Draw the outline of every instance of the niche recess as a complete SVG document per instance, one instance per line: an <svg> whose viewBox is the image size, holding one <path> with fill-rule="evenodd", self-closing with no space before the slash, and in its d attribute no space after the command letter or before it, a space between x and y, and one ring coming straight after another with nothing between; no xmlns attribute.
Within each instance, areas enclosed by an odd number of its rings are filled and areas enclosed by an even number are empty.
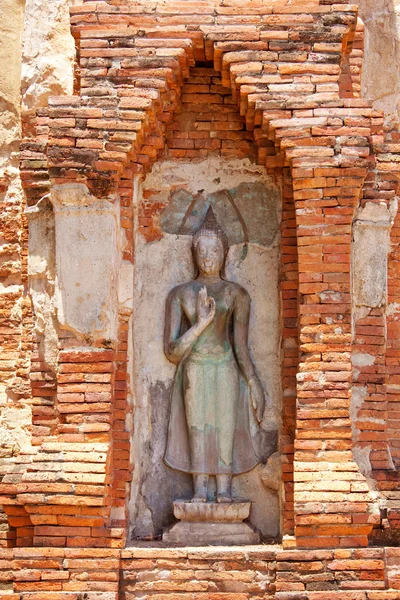
<svg viewBox="0 0 400 600"><path fill-rule="evenodd" d="M205 66L194 68L182 91L182 108L171 125L165 155L155 165L138 192L136 209L133 326L131 352L133 420L132 431L134 468L130 500L130 536L134 539L155 539L172 520L172 501L177 498L189 498L192 492L192 477L171 470L163 462L166 439L170 393L175 367L164 357L163 338L165 303L169 291L176 285L192 278L191 235L200 225L210 203L231 241L226 270L226 277L243 285L251 296L250 348L258 373L271 402L263 423L265 431L280 429L281 401L281 317L279 283L280 275L280 232L281 204L279 191L263 167L256 164L252 132L248 132L229 91L221 86L219 76L213 69ZM253 504L251 520L265 538L277 538L281 530L281 482L280 455L277 451L267 461L246 474L234 478L234 495L251 499Z"/></svg>

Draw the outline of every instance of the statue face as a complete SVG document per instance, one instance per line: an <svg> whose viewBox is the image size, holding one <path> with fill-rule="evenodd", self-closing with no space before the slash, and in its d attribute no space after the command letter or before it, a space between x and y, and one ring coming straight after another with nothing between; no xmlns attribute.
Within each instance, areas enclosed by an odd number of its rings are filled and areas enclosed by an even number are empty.
<svg viewBox="0 0 400 600"><path fill-rule="evenodd" d="M225 258L223 245L220 239L216 236L212 235L213 236L201 237L198 241L195 251L196 262L200 272L206 275L219 275L224 263Z"/></svg>

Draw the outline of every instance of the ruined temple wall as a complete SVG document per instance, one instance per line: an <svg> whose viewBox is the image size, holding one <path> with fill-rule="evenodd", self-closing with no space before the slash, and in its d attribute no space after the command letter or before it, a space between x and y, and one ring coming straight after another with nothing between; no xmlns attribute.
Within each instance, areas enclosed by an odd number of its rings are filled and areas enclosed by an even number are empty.
<svg viewBox="0 0 400 600"><path fill-rule="evenodd" d="M21 110L23 127L28 134L31 130L36 108L45 106L49 95L73 93L74 42L70 32L69 7L79 4L81 0L56 0L50 3L28 0L25 4L18 0L6 0L1 6L2 26L4 37L1 47L0 78L4 107L1 119L0 144L2 148L0 156L0 191L8 209L3 213L4 226L9 232L2 248L2 278L5 288L0 292L7 294L7 306L12 312L12 345L20 349L16 354L13 346L3 357L2 379L6 396L10 385L15 388L19 397L28 397L27 380L28 359L19 347L23 343L22 310L29 311L29 301L25 302L21 284L26 284L26 263L23 283L23 256L21 244L24 238L26 244L26 223L23 223L22 210L23 198L17 165L18 159L16 152L21 133ZM395 66L400 61L398 0L382 0L378 3L370 0L360 0L359 13L365 25L365 58L363 62L362 95L372 99L376 107L384 107L387 119L397 121L400 89L400 72ZM15 408L3 410L5 445L9 447L29 445L29 425L31 421L31 409L22 404L15 414Z"/></svg>
<svg viewBox="0 0 400 600"><path fill-rule="evenodd" d="M19 145L21 137L20 116L20 78L22 54L23 2L18 0L7 0L0 5L0 19L2 33L0 47L0 201L1 208L0 223L0 293L2 308L0 315L0 345L1 349L0 368L0 456L9 456L29 446L29 425L31 421L30 409L23 403L29 392L27 369L28 365L27 349L23 327L29 325L26 319L28 307L25 294L26 276L26 233L23 216L23 196L19 168Z"/></svg>
<svg viewBox="0 0 400 600"><path fill-rule="evenodd" d="M288 510L286 532L291 532L296 517L298 547L320 546L321 550L284 552L277 546L274 549L200 551L153 549L116 551L123 543L121 532L111 529L109 520L102 528L107 508L101 505L108 489L94 483L103 483L104 468L116 474L111 524L125 529L124 521L126 483L129 477L127 459L130 433L125 430L126 373L123 367L128 339L128 313L119 313L118 370L115 377L115 414L110 414L110 395L102 407L99 402L88 408L80 387L82 381L98 389L110 382L112 350L93 348L67 351L75 342L66 332L58 341L65 349L59 359L59 395L55 409L46 405L46 392L51 393L47 376L33 360L31 369L36 401L43 403L34 406L34 444L42 445L42 462L30 467L24 483L17 485L22 474L26 475L23 458L5 466L1 503L12 497L15 504L7 507L9 519L19 532L18 545L26 547L2 551L1 564L2 591L14 593L12 600L81 600L83 594L90 600L115 600L120 589L120 598L175 598L177 593L183 600L211 599L248 600L262 597L284 600L399 600L399 559L397 549L351 549L345 547L367 544L366 534L380 516L373 513L371 521L366 521L366 510L371 510L369 490L358 469L363 457L357 457L358 466L352 462L350 450L343 459L338 452L350 448L346 401L341 402L340 387L347 395L350 365L345 351L330 371L328 363L336 358L332 349L333 344L349 350L350 302L349 302L348 271L351 222L364 172L356 167L351 178L346 170L357 155L362 166L366 153L361 125L366 126L369 135L381 131L382 114L372 113L366 102L347 102L338 108L297 109L296 114L283 115L293 122L294 130L285 131L283 120L274 120L275 133L270 131L271 145L281 143L295 165L293 172L295 187L287 171L281 178L283 198L295 195L301 246L301 290L305 300L302 306L302 352L309 356L303 361L298 390L300 399L297 424L297 457L295 463L297 513L293 511L293 472L290 463L284 465L288 484L285 499ZM73 43L69 34L67 3L26 2L22 81L23 81L23 124L29 135L32 125L33 107L46 107L48 94L61 94L59 109L50 104L52 135L50 139L60 153L51 155L57 169L66 157L63 153L69 141L68 131L77 111L82 110L75 129L76 137L83 137L87 129L87 107L78 108L79 97L66 97L73 89ZM17 459L19 451L29 451L30 431L24 424L30 424L28 375L29 361L21 363L29 349L29 328L31 324L28 299L25 304L26 287L18 287L20 280L26 286L26 223L22 220L22 197L12 176L6 198L12 214L7 224L18 242L17 283L8 274L7 284L17 285L15 296L9 295L14 304L3 303L6 320L11 308L12 322L6 321L4 332L10 337L13 352L8 369L1 372L7 387L6 396L12 404L13 414L7 406L2 418L7 417L8 427L3 425L2 431L8 433L14 426L9 452ZM377 357L385 346L385 327L381 310L377 315L372 311L368 323L358 322L353 348L356 350L356 372L359 366L360 384L366 383L369 392L382 392L382 398L369 398L375 404L364 409L364 442L367 435L382 436L378 413L378 402L385 403L385 391L379 388L385 373L380 360L371 365L365 364L366 345L370 354L374 345ZM362 253L369 249L388 250L387 235L394 213L389 212L393 185L388 178L388 192L382 187L377 193L367 178L362 203L357 208L355 264L362 275ZM283 312L288 322L283 333L291 343L297 333L297 268L294 268L296 215L291 202L283 202L282 222L285 222L286 250L282 247L287 281L283 276ZM120 179L121 225L127 240L132 241L132 209L129 203L132 193L129 182L133 179L128 167ZM333 230L332 240L342 226L347 238L312 248L303 228L327 225ZM330 398L330 390L340 390L336 402L331 402L331 411L308 410L316 386ZM139 171L157 157L158 136L148 136L135 166ZM297 348L293 342L288 347L292 354L286 354L288 393L294 398L294 378L297 370ZM85 422L76 405L68 407L68 386L74 384L79 391L79 403L93 417L93 423ZM374 64L376 71L391 74L387 68L388 57L383 51L379 56L383 63L377 63L375 54L368 53L371 40L367 37L367 67ZM390 303L397 302L396 250L393 246L393 259L389 272ZM282 167L282 156L268 154L267 146L259 146L259 159L266 158L270 169ZM317 148L308 155L304 148L294 140L301 120L305 140L312 139ZM109 448L107 419L114 418L114 467L110 470L111 454L104 458ZM92 123L91 139L80 139L77 148L103 148L97 139L96 122ZM332 335L322 349L332 351L332 359L326 354L325 363L313 367L325 335ZM45 108L39 113L38 139L44 139L49 121ZM336 169L330 144L343 145L341 157L346 166ZM381 459L379 443L375 446L376 475L388 475L380 470L391 467ZM86 52L102 53L95 48L107 47L107 40L86 40ZM378 207L385 198L388 206L383 219L366 205L372 199ZM88 67L83 85L88 91L95 80L103 76L100 68L91 75ZM179 90L176 80L180 77L175 65L168 73L168 84ZM397 352L397 323L391 323L389 334L393 350ZM172 112L163 87L164 117L170 126ZM283 414L286 426L291 417L291 430L294 429L294 403L286 403L291 412ZM318 92L330 92L330 79L318 79ZM377 254L377 283L381 283L383 252ZM59 457L65 452L65 480L51 483L64 467ZM30 522L23 505L30 511L37 537L32 541L32 528L23 526ZM343 124L350 139L340 139L334 127ZM396 393L397 362L388 378ZM154 125L156 110L149 109L146 124ZM139 97L125 98L125 107L132 109ZM7 537L8 533L2 535L3 545L15 546L15 540ZM30 149L25 147L33 170L38 167ZM321 65L327 78L336 65ZM398 526L397 512L388 515L394 528ZM396 414L393 409L389 429L396 429ZM388 38L378 33L374 42L385 44ZM374 285L369 289L371 309L374 307ZM398 237L398 217L392 230L392 238ZM321 366L321 376L314 386L312 378ZM277 16L295 22L303 16ZM389 170L395 170L393 154L389 155ZM125 264L133 257L127 250L123 251ZM319 284L322 272L327 281L337 285ZM56 442L44 443L45 438L55 434ZM320 129L321 121L331 120L327 129ZM293 445L289 434L286 442L293 456ZM294 538L284 540L287 548L294 546ZM182 142L169 144L179 153ZM363 16L367 29L375 21ZM182 10L196 4L189 2L181 3ZM72 17L86 19L90 30L90 15ZM368 272L369 283L374 283L374 272ZM312 204L313 215L308 214L306 204ZM241 97L242 108L246 106L246 94ZM317 165L332 160L332 167ZM157 120L158 133L166 133ZM392 356L387 354L387 365L392 365ZM383 145L380 150L386 162L386 151ZM112 22L113 15L99 16ZM243 70L259 69L258 63ZM112 170L118 160L106 164ZM309 117L316 126L311 133ZM23 30L15 19L16 32ZM249 125L253 116L249 110L247 115ZM294 72L302 66L290 64ZM93 109L102 115L101 105ZM87 547L90 545L101 547L97 551ZM329 199L339 197L340 205ZM26 548L32 544L46 548ZM127 113L119 113L121 119L127 118ZM94 504L87 509L85 503L91 501ZM358 415L353 411L352 425ZM85 164L77 166L85 173ZM322 211L325 221L318 221ZM65 505L72 498L74 506ZM12 563L14 574L11 575L9 565ZM177 136L173 140L191 139ZM332 314L336 330L332 331ZM80 149L74 156L81 159ZM152 20L148 14L140 18ZM201 43L195 49L201 53ZM324 137L329 136L327 148ZM387 528L387 519L381 519Z"/></svg>
<svg viewBox="0 0 400 600"><path fill-rule="evenodd" d="M21 548L0 550L0 577L4 594L0 593L1 600L157 600L399 600L399 575L400 553L398 548L380 548L297 551L283 550L275 545L223 548L129 548L125 550L73 548ZM14 594L7 591L12 589L9 566L12 562L14 573Z"/></svg>
<svg viewBox="0 0 400 600"><path fill-rule="evenodd" d="M24 213L25 203L19 168L19 147L23 130L29 132L36 109L46 104L49 94L72 93L73 86L74 42L70 32L69 6L74 5L74 0L58 0L50 3L33 0L5 0L0 7L1 38L0 51L0 167L1 228L2 232L0 252L0 293L2 297L1 330L1 374L0 378L1 428L0 440L2 456L8 456L29 448L32 419L32 411L29 405L30 389L29 380L30 358L31 302L28 296L27 223Z"/></svg>
<svg viewBox="0 0 400 600"><path fill-rule="evenodd" d="M167 432L163 424L168 420L169 401L174 368L165 357L163 351L164 306L169 292L173 287L194 277L189 235L199 226L209 202L231 240L225 271L228 279L244 286L249 293L252 301L250 336L250 349L264 387L271 399L271 406L265 418L264 429L281 429L281 361L280 242L281 199L279 189L262 166L256 164L256 146L252 132L246 131L245 118L240 115L229 88L222 87L220 74L209 67L193 67L182 89L182 102L168 131L165 153L144 180L139 195L137 230L135 234L135 262L133 315L133 390L134 419L132 436L134 449L133 483L130 495L130 521L134 537L146 538L151 534L160 534L164 526L172 521L172 499L192 496L192 478L171 470L163 462ZM234 496L248 498L253 502L251 520L266 538L276 538L280 532L281 453L275 453L273 463L259 465L251 472L234 479ZM150 332L147 325L150 321L154 324ZM270 482L270 471L277 470ZM243 235L249 238L249 242L243 243ZM162 497L158 492L160 485L163 490ZM243 225L238 224L238 213Z"/></svg>
<svg viewBox="0 0 400 600"><path fill-rule="evenodd" d="M24 26L21 11L19 20L15 18L15 7L11 6L13 32L11 37L16 51L12 53L13 44L7 45L7 56L2 63L6 69L6 89L10 84L13 89L15 104L18 94L18 82L16 77L10 77L10 56L20 64L18 48L23 46L22 59L22 124L28 134L32 131L34 108L46 106L48 96L56 94L71 94L73 87L73 72L74 44L69 32L68 3L64 2L43 3L26 2ZM5 333L11 333L11 355L3 354L5 361L10 360L2 376L6 386L5 395L14 406L3 411L3 418L10 425L2 429L11 438L9 453L18 453L22 446L28 448L30 443L29 430L30 417L28 376L29 360L27 356L29 337L29 329L31 325L29 300L26 294L26 224L22 217L23 197L19 190L18 171L13 166L13 159L9 153L7 157L8 170L11 175L5 178L4 188L8 189L6 199L11 210L3 213L11 215L7 225L11 237L5 246L3 271L10 302L5 304L5 314L11 310L11 322L5 321ZM372 76L364 76L363 84L366 94L378 103L386 102L385 107L390 115L396 105L397 84L392 83L397 76L397 71L386 67L392 56L396 57L395 12L393 7L387 4L383 7L361 5L361 14L366 26L366 51L365 72ZM18 141L20 135L18 109L5 112L5 117L12 115L12 139ZM46 432L45 418L36 418L34 431L40 438L40 432ZM43 115L39 120L39 127L45 124L46 120ZM381 21L392 23L379 29ZM379 73L379 85L370 85L371 81L375 82ZM140 163L145 165L145 151ZM386 35L385 28L389 28L390 33ZM72 1L69 5L80 4ZM127 186L127 196L131 191ZM16 244L10 248L9 244Z"/></svg>
<svg viewBox="0 0 400 600"><path fill-rule="evenodd" d="M18 44L4 44L8 52L15 47L15 53L9 55L9 61L2 61L0 68L0 76L10 82L10 73L15 77L17 71L9 62L12 57L12 65L16 63L21 55L22 35L24 35L23 50L22 81L21 87L23 112L26 117L33 115L35 108L45 105L48 95L73 91L73 73L74 46L70 31L68 7L79 4L80 0L59 0L49 3L44 3L33 0L26 1L25 23L17 13L23 9L21 0L8 0L2 9L6 18L4 28L7 29L7 16L11 15L12 26L14 31L18 30ZM372 99L376 107L384 109L388 117L398 122L400 87L400 75L396 66L400 59L400 27L399 0L360 0L359 5L359 15L365 26L365 57L363 61L362 96Z"/></svg>

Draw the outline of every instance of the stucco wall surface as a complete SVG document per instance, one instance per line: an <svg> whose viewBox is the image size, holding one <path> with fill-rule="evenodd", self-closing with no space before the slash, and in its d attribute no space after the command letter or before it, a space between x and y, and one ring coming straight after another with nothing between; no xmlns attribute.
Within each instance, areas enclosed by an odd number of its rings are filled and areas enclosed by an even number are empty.
<svg viewBox="0 0 400 600"><path fill-rule="evenodd" d="M66 93L71 95L73 88L73 69L75 49L74 41L70 31L69 7L78 4L77 0L53 0L49 2L41 0L26 0L23 28L23 41L20 98L25 125L25 129L29 130L33 123L36 108L46 105L49 96Z"/></svg>
<svg viewBox="0 0 400 600"><path fill-rule="evenodd" d="M359 15L365 26L365 55L362 76L362 96L373 100L375 106L385 111L387 121L398 124L400 108L400 74L398 66L400 59L400 0L360 0L359 5Z"/></svg>

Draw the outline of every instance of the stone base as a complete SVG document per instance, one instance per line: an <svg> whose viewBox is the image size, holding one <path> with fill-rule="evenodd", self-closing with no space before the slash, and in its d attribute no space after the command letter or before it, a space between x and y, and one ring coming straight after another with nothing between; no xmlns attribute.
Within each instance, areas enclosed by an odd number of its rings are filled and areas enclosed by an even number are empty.
<svg viewBox="0 0 400 600"><path fill-rule="evenodd" d="M260 543L260 536L247 523L233 523L179 522L163 533L163 541L169 544L176 544L188 546L221 545L252 545Z"/></svg>
<svg viewBox="0 0 400 600"><path fill-rule="evenodd" d="M260 543L260 535L249 524L242 522L250 515L251 502L213 503L194 503L177 500L174 504L174 515L179 521L163 533L163 542L170 544L176 544L188 546L219 545L252 545Z"/></svg>

